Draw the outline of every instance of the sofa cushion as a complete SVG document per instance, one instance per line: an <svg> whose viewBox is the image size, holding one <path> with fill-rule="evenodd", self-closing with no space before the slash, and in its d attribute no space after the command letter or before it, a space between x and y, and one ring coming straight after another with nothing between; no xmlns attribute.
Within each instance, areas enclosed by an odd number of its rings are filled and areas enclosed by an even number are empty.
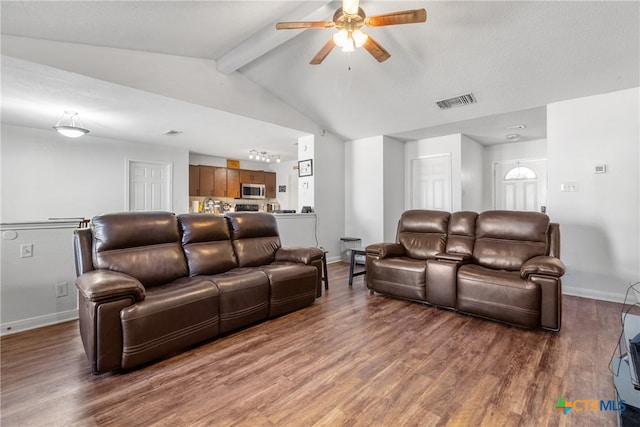
<svg viewBox="0 0 640 427"><path fill-rule="evenodd" d="M473 252L475 239L477 212L462 211L451 213L448 226L448 236L446 244L446 252L467 255L471 255Z"/></svg>
<svg viewBox="0 0 640 427"><path fill-rule="evenodd" d="M238 267L252 267L270 264L275 261L275 253L281 246L276 219L274 215L268 213L250 212L242 212L238 213L229 213L225 215L229 221L233 246L238 262Z"/></svg>
<svg viewBox="0 0 640 427"><path fill-rule="evenodd" d="M402 298L424 301L426 296L426 268L427 264L426 260L418 260L406 257L391 257L393 258L375 259L368 259L367 270L367 286L374 291Z"/></svg>
<svg viewBox="0 0 640 427"><path fill-rule="evenodd" d="M397 240L405 249L406 256L410 258L423 260L436 257L435 255L445 251L449 217L449 212L425 210L410 210L403 213L399 221L397 236Z"/></svg>
<svg viewBox="0 0 640 427"><path fill-rule="evenodd" d="M549 225L549 219L547 215L536 212L506 211L487 211L479 215L476 222L476 240L473 255L475 263L484 267L514 271L519 270L526 261L536 256L546 255L548 250L547 239L547 233Z"/></svg>
<svg viewBox="0 0 640 427"><path fill-rule="evenodd" d="M230 233L226 219L220 216L201 214L185 214L178 217L182 233L182 243L189 269L189 276L218 274L237 267L237 261L230 238Z"/></svg>
<svg viewBox="0 0 640 427"><path fill-rule="evenodd" d="M95 269L106 269L127 274L139 280L145 287L149 287L167 283L188 275L187 264L180 243L180 236L176 216L168 212L127 212L102 215L92 218L92 231L94 240L93 249L93 261Z"/></svg>
<svg viewBox="0 0 640 427"><path fill-rule="evenodd" d="M458 271L457 294L457 308L461 311L532 328L540 325L541 294L539 285L521 278L519 272L514 272L502 270L496 270L476 265L471 264L461 266Z"/></svg>
<svg viewBox="0 0 640 427"><path fill-rule="evenodd" d="M216 336L219 332L219 290L211 281L200 278L183 278L174 282L148 289L145 300L124 308L120 312L123 338L122 367L128 369L177 351L199 342Z"/></svg>
<svg viewBox="0 0 640 427"><path fill-rule="evenodd" d="M315 266L305 265L288 262L277 262L270 265L266 265L257 267L266 274L269 279L270 288L269 311L269 317L273 317L294 311L312 304L316 299L318 270Z"/></svg>
<svg viewBox="0 0 640 427"><path fill-rule="evenodd" d="M220 332L225 333L251 324L267 318L269 311L269 297L270 291L268 277L261 271L254 268L238 268L212 276L206 277L214 282L220 291Z"/></svg>

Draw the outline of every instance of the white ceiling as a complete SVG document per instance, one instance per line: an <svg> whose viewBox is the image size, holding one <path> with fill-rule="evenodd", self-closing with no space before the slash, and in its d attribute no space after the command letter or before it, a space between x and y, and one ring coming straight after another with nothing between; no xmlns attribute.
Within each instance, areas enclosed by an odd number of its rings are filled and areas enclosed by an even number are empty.
<svg viewBox="0 0 640 427"><path fill-rule="evenodd" d="M292 159L296 157L295 140L306 133L242 116L227 110L147 92L140 87L125 86L83 75L81 67L51 68L47 48L27 54L14 47L20 38L73 43L84 48L101 47L124 49L141 56L148 52L214 61L218 70L230 75L241 74L332 133L346 140L385 134L406 140L461 132L484 144L504 143L510 125L525 124L528 128L518 131L525 141L546 138L546 104L553 102L640 86L640 2L606 2L360 1L367 15L424 7L429 15L426 23L366 29L392 56L380 65L362 48L348 55L335 49L319 67L307 64L335 31L330 29L276 31L273 23L283 20L328 20L341 2L237 1L2 1L2 26L2 65L2 122L50 130L64 108L76 105L84 124L95 136L188 147L193 152L239 158L250 148L271 151ZM479 103L444 111L437 108L434 101L472 91ZM158 137L169 128L189 131L177 137ZM152 78L160 71L151 67L139 71ZM114 70L131 67L123 55L122 64L113 64ZM182 85L190 85L190 75L185 75Z"/></svg>

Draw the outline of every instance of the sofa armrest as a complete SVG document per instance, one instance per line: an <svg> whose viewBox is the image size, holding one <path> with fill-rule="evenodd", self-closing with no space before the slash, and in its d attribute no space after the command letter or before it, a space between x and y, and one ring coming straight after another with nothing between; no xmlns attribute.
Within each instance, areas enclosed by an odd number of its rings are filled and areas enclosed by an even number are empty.
<svg viewBox="0 0 640 427"><path fill-rule="evenodd" d="M550 276L560 278L565 272L565 267L562 261L557 258L549 256L537 256L525 262L521 267L520 274L523 279L528 279L533 275Z"/></svg>
<svg viewBox="0 0 640 427"><path fill-rule="evenodd" d="M404 256L405 252L404 248L401 244L397 243L377 243L366 246L366 256L373 256L382 259L390 257Z"/></svg>
<svg viewBox="0 0 640 427"><path fill-rule="evenodd" d="M315 261L321 260L325 253L321 249L313 247L288 247L286 248L279 248L275 254L275 261L286 262L294 262L309 265Z"/></svg>
<svg viewBox="0 0 640 427"><path fill-rule="evenodd" d="M435 256L437 260L445 261L449 261L459 263L465 263L471 260L472 256L468 254L450 253L439 253Z"/></svg>
<svg viewBox="0 0 640 427"><path fill-rule="evenodd" d="M83 297L88 301L96 302L116 299L122 297L133 297L135 301L142 301L145 297L145 290L140 281L126 274L108 270L93 270L79 276L75 281L76 286Z"/></svg>

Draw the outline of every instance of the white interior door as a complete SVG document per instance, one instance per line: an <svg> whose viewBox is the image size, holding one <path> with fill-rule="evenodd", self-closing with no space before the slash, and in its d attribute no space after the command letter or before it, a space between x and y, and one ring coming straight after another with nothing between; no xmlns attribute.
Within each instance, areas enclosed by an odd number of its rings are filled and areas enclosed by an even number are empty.
<svg viewBox="0 0 640 427"><path fill-rule="evenodd" d="M411 160L411 209L425 209L451 211L452 206L451 187L451 158L450 154L445 154L441 155L431 156Z"/></svg>
<svg viewBox="0 0 640 427"><path fill-rule="evenodd" d="M502 210L541 211L546 210L547 188L547 163L546 159L511 161L494 164L494 208Z"/></svg>
<svg viewBox="0 0 640 427"><path fill-rule="evenodd" d="M128 161L128 203L127 210L132 211L172 211L171 200L171 187L171 163L159 163L136 161Z"/></svg>

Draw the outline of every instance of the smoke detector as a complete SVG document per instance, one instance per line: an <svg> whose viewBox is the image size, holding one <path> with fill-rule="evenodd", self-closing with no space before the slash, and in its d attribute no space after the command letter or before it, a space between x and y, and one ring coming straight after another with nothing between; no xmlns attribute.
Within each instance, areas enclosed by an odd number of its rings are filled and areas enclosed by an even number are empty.
<svg viewBox="0 0 640 427"><path fill-rule="evenodd" d="M450 98L436 101L436 103L440 109L448 109L453 107L471 104L477 102L475 96L471 93L465 94Z"/></svg>

